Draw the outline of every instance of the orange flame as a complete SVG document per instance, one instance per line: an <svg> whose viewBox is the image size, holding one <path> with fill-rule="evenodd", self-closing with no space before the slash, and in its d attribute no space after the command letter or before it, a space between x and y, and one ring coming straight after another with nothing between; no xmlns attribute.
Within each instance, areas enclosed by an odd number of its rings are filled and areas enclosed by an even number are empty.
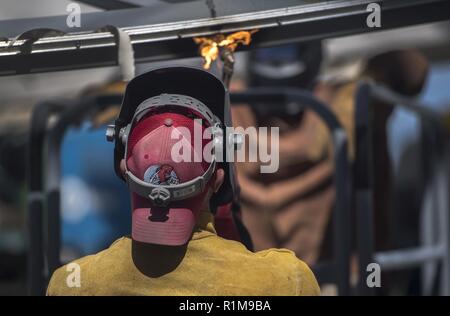
<svg viewBox="0 0 450 316"><path fill-rule="evenodd" d="M253 33L257 32L257 30L253 30L251 31L241 31L233 33L227 36L220 34L216 35L212 37L195 37L194 39L195 43L200 45L199 50L200 55L203 57L204 61L203 69L209 69L213 61L215 61L219 57L220 49L224 48L234 52L239 44L249 45L251 41L251 37Z"/></svg>

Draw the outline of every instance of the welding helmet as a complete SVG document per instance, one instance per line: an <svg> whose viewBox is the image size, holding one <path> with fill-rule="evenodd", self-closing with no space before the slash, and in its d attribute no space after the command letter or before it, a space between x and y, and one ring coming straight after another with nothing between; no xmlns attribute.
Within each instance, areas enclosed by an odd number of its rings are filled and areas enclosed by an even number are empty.
<svg viewBox="0 0 450 316"><path fill-rule="evenodd" d="M313 41L311 42L290 44L274 47L257 49L250 52L249 65L248 63L249 83L250 86L270 86L293 87L307 89L311 88L319 72L322 60L322 46L320 41Z"/></svg>
<svg viewBox="0 0 450 316"><path fill-rule="evenodd" d="M192 67L178 66L171 66L152 70L138 76L131 80L127 85L120 112L115 124L108 127L107 134L107 139L114 142L114 168L118 177L126 181L131 191L150 200L154 206L163 206L174 201L179 201L199 194L219 163L225 172L225 179L218 192L213 194L210 201L211 212L215 212L217 206L227 204L235 200L237 189L234 166L230 157L234 156L234 150L240 138L236 135L228 132L226 128L232 126L228 91L220 80L214 75L204 70ZM199 114L211 127L213 141L215 150L211 163L203 175L184 183L165 185L155 184L140 178L126 168L124 177L120 168L121 159L126 159L128 137L134 124L150 111L158 109L163 111L166 106L179 107Z"/></svg>

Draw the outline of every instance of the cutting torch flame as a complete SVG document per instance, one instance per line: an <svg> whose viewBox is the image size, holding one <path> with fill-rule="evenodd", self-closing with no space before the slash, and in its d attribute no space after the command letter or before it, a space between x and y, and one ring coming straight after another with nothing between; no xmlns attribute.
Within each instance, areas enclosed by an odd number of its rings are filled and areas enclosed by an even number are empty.
<svg viewBox="0 0 450 316"><path fill-rule="evenodd" d="M257 30L250 31L241 31L233 33L227 36L220 34L216 35L212 37L195 37L194 42L200 45L199 50L200 55L202 56L204 61L203 68L208 70L211 66L212 62L216 60L219 56L220 50L223 48L233 52L235 51L239 44L245 45L249 45L251 41L251 37L253 33L257 32Z"/></svg>

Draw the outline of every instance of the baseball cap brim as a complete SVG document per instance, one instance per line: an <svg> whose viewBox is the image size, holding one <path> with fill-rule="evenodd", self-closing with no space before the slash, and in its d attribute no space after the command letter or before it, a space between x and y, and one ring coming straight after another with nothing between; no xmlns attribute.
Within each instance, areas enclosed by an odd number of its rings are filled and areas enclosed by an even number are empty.
<svg viewBox="0 0 450 316"><path fill-rule="evenodd" d="M132 238L137 241L154 244L177 246L186 244L190 238L194 228L196 220L194 213L192 210L185 208L171 208L167 210L166 214L168 218L166 221L149 221L149 208L139 208L132 211Z"/></svg>
<svg viewBox="0 0 450 316"><path fill-rule="evenodd" d="M190 239L196 224L197 219L202 207L206 192L186 200L181 203L175 203L165 208L161 207L140 207L139 202L132 211L132 238L137 241L154 244L163 245L177 246L186 244ZM140 200L142 198L133 193L132 198Z"/></svg>

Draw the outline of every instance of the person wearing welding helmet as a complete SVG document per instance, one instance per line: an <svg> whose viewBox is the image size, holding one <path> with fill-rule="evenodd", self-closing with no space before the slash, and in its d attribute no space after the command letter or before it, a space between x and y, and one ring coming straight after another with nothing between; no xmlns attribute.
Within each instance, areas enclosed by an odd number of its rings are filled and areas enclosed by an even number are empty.
<svg viewBox="0 0 450 316"><path fill-rule="evenodd" d="M227 240L217 236L213 222L213 214L218 206L234 201L237 195L232 162L219 161L219 151L226 156L235 148L228 137L223 137L225 128L231 125L231 118L228 93L221 81L204 70L186 67L169 67L151 71L135 78L128 84L120 113L113 127L108 130L107 137L115 143L115 168L118 175L126 181L132 197L132 223L131 236L118 239L106 250L74 261L71 265L79 267L79 283L67 282L73 271L64 266L55 271L48 286L47 295L259 295L318 295L320 291L316 279L307 265L298 259L291 251L283 249L271 249L254 253L237 241ZM201 132L204 138L198 142L196 132ZM177 157L181 145L184 159ZM206 153L208 148L212 148L210 158Z"/></svg>

